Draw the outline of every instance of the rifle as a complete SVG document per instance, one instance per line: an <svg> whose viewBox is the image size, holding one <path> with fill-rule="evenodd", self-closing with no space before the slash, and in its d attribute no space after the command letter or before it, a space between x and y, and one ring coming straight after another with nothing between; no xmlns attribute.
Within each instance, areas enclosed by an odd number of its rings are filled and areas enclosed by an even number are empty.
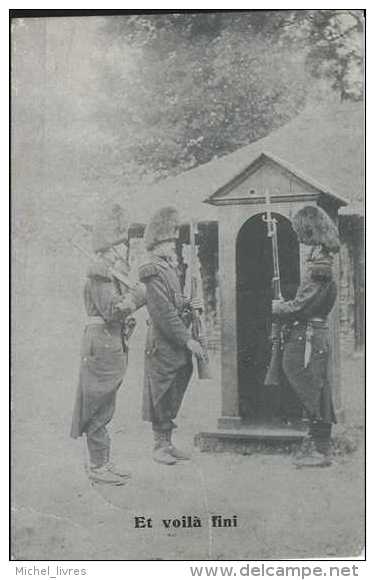
<svg viewBox="0 0 375 580"><path fill-rule="evenodd" d="M269 191L265 190L266 206L266 215L262 218L267 224L267 236L271 238L272 246L273 274L272 283L273 295L273 299L278 300L282 300L280 278L277 231L277 220L271 216L271 201ZM281 325L279 320L273 320L271 327L271 334L270 338L272 346L271 357L264 382L264 386L279 386L280 381L282 354L281 348L282 346Z"/></svg>
<svg viewBox="0 0 375 580"><path fill-rule="evenodd" d="M207 336L203 318L203 314L200 309L192 308L192 337L201 344L204 354L204 358L197 358L197 367L199 379L209 379L212 377L207 349ZM200 278L199 267L197 260L197 253L195 237L197 233L197 225L191 222L190 227L190 263L191 285L191 299L201 297L200 286L199 282L201 282Z"/></svg>

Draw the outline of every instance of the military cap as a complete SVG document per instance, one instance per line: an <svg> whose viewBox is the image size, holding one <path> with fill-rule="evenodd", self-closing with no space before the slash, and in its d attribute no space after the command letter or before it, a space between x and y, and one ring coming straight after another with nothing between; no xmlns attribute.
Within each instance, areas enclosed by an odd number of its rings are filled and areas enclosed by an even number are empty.
<svg viewBox="0 0 375 580"><path fill-rule="evenodd" d="M174 240L178 238L179 217L177 211L174 207L168 206L169 207L164 207L157 211L151 219L145 231L144 239L145 245L147 250L151 250L157 245L165 241Z"/></svg>
<svg viewBox="0 0 375 580"><path fill-rule="evenodd" d="M337 227L332 220L324 210L317 206L306 206L297 212L293 219L293 228L297 234L299 240L302 244L313 246L322 245L330 252L335 253L339 251L339 236Z"/></svg>
<svg viewBox="0 0 375 580"><path fill-rule="evenodd" d="M129 224L123 208L119 204L115 204L102 214L94 226L92 237L92 245L94 252L104 251L118 244L128 241Z"/></svg>

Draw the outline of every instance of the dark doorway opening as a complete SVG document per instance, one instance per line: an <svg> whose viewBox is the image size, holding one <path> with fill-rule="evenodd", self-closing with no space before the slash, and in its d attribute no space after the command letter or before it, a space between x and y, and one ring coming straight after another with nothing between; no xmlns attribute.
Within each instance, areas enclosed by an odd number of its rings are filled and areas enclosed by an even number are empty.
<svg viewBox="0 0 375 580"><path fill-rule="evenodd" d="M280 387L264 387L264 380L270 356L270 343L269 339L271 324L272 278L273 274L271 240L267 236L267 228L261 213L246 221L238 233L236 252L237 280L237 332L240 415L245 422L263 421L280 423L297 421L301 418L302 408L284 376ZM299 282L299 246L296 235L289 220L278 214L273 214L277 221L281 286L282 294L285 300L294 298Z"/></svg>

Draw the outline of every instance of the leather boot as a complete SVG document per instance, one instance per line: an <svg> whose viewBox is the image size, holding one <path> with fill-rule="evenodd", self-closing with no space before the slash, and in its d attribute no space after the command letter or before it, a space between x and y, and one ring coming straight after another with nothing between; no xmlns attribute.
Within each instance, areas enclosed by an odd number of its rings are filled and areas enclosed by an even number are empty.
<svg viewBox="0 0 375 580"><path fill-rule="evenodd" d="M314 438L316 446L318 451L326 455L331 455L331 433L332 427L331 423L323 422L319 422L316 426L314 434Z"/></svg>
<svg viewBox="0 0 375 580"><path fill-rule="evenodd" d="M89 479L95 483L108 484L112 485L121 486L125 484L126 480L109 469L108 464L99 467L95 466L90 466L88 471L88 475Z"/></svg>
<svg viewBox="0 0 375 580"><path fill-rule="evenodd" d="M312 443L307 454L298 458L295 462L296 467L300 468L307 467L328 467L332 464L330 444L331 424L320 421L311 423L310 430L312 439Z"/></svg>
<svg viewBox="0 0 375 580"><path fill-rule="evenodd" d="M318 467L327 467L331 465L331 458L319 452L316 448L315 444L313 443L312 447L307 455L301 457L295 460L294 464L297 468Z"/></svg>
<svg viewBox="0 0 375 580"><path fill-rule="evenodd" d="M294 462L298 462L299 461L311 453L313 444L313 439L310 433L303 438L303 439L300 447L296 453L295 455Z"/></svg>
<svg viewBox="0 0 375 580"><path fill-rule="evenodd" d="M118 465L112 462L108 462L107 464L107 468L114 474L122 478L127 479L131 478L131 472L127 468L122 466L123 465Z"/></svg>
<svg viewBox="0 0 375 580"><path fill-rule="evenodd" d="M168 431L168 438L169 448L168 448L170 455L178 460L190 460L191 456L185 452L175 447L172 442L172 431Z"/></svg>
<svg viewBox="0 0 375 580"><path fill-rule="evenodd" d="M169 449L169 432L163 431L154 431L154 439L155 443L153 453L153 458L155 462L161 463L167 465L173 465L176 463L176 459L170 454Z"/></svg>

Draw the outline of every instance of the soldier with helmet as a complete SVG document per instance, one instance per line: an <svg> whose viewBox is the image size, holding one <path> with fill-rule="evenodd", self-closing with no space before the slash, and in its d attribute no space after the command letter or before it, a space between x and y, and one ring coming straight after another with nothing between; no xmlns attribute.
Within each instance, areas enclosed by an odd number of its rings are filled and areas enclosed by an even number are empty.
<svg viewBox="0 0 375 580"><path fill-rule="evenodd" d="M130 474L127 470L114 465L110 460L110 452L111 444L107 426L114 414L117 392L124 378L128 362L128 339L135 322L131 314L145 304L144 287L139 283L128 289L113 276L112 268L127 270L128 223L123 208L116 204L98 220L93 231L93 249L96 255L95 261L89 266L84 291L84 298L87 320L82 340L79 382L73 415L71 435L75 439L85 434L89 456L88 475L91 481L116 485L123 485Z"/></svg>
<svg viewBox="0 0 375 580"><path fill-rule="evenodd" d="M179 220L177 210L172 207L164 207L155 214L146 228L144 240L150 259L139 270L140 279L146 286L146 301L149 317L145 353L143 405L143 419L152 423L154 442L153 460L166 465L173 465L178 460L190 459L188 455L175 447L172 442L172 432L176 427L175 421L192 374L192 353L201 358L204 356L200 343L192 338L188 327L190 322L186 316L186 308L189 304L195 308L202 307L196 304L193 305L183 296L179 274L176 250L176 240L178 236Z"/></svg>
<svg viewBox="0 0 375 580"><path fill-rule="evenodd" d="M273 300L273 314L283 322L284 340L282 365L287 379L299 398L310 421L310 430L295 461L296 467L324 467L331 464L331 434L332 424L336 422L331 386L328 375L328 361L330 344L327 317L335 303L337 291L333 273L333 255L339 251L339 240L337 227L329 217L320 207L306 206L297 213L293 221L293 227L301 244L312 246L307 260L305 273L294 299L289 301Z"/></svg>

